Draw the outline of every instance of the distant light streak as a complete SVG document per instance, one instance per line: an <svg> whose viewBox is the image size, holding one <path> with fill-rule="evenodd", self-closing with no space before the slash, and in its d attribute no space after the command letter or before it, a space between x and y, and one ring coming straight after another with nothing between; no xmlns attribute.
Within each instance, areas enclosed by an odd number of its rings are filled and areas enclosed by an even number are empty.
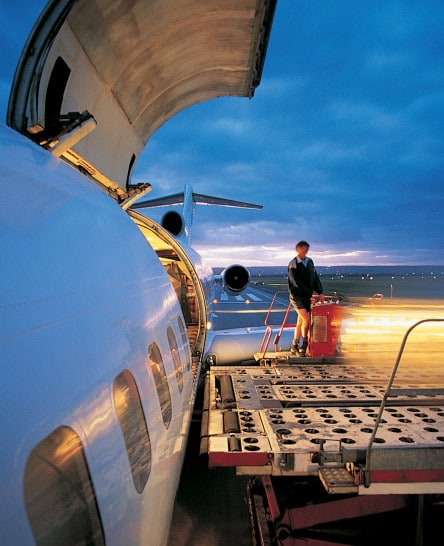
<svg viewBox="0 0 444 546"><path fill-rule="evenodd" d="M381 303L376 306L370 304L348 309L348 315L343 323L341 331L341 349L345 357L349 356L355 359L360 357L362 362L371 361L381 364L394 364L395 360L404 336L408 329L419 320L433 318L444 318L444 308L441 302L418 301L412 305L403 303L395 304L392 300L386 304ZM438 366L442 367L442 356L444 352L444 323L426 323L417 328L409 337L401 363L415 368L420 374L421 368L421 362L434 363Z"/></svg>

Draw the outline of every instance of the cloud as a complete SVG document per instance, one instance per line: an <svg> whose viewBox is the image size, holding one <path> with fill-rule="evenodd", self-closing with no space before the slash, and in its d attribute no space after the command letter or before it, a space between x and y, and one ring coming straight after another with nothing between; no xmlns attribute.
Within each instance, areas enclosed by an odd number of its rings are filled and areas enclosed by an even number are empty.
<svg viewBox="0 0 444 546"><path fill-rule="evenodd" d="M225 97L193 106L168 121L152 137L135 167L133 182L151 182L154 188L148 198L179 192L189 183L196 192L265 205L262 211L196 207L192 233L194 244L216 265L232 263L285 265L292 256L296 239L310 240L314 257L323 264L444 264L444 153L444 60L444 13L441 0L368 2L308 0L278 1L261 83L252 99ZM15 64L35 16L45 3L41 2L8 4L2 14L2 65L0 69L0 90L4 114Z"/></svg>

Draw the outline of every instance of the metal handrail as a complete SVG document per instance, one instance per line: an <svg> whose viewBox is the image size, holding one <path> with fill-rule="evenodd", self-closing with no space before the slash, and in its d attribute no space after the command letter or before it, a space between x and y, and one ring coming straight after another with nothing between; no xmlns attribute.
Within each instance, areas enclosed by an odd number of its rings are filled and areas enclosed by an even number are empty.
<svg viewBox="0 0 444 546"><path fill-rule="evenodd" d="M394 396L400 393L396 390L393 390L392 387L407 340L412 330L421 324L428 322L444 322L444 318L433 318L431 319L424 319L417 322L410 327L406 332L402 341L395 364L392 371L386 390L382 399L381 403L375 423L375 425L366 450L366 461L364 475L364 484L367 489L370 485L370 463L372 446L375 439L378 428L381 421L383 412L385 407L388 396Z"/></svg>
<svg viewBox="0 0 444 546"><path fill-rule="evenodd" d="M264 325L267 326L274 326L268 323L268 322L271 312L273 308L278 295L279 294L286 294L288 299L288 291L284 290L280 290L276 291L270 303L270 305L266 316L264 321Z"/></svg>
<svg viewBox="0 0 444 546"><path fill-rule="evenodd" d="M264 357L267 351L269 344L273 331L273 327L278 325L273 325L268 322L270 316L276 300L279 294L286 294L288 298L288 291L284 290L277 290L272 299L266 316L264 320L264 324L266 327L260 349L259 353L262 353L262 357ZM293 324L286 324L291 308L291 303L289 303L285 312L285 315L281 325L278 333L275 337L273 343L276 350L280 339L282 332L285 327L289 328L293 328L296 326Z"/></svg>
<svg viewBox="0 0 444 546"><path fill-rule="evenodd" d="M267 325L264 334L260 348L259 352L262 353L262 359L267 351L270 339L271 339L272 331L272 327L269 325Z"/></svg>
<svg viewBox="0 0 444 546"><path fill-rule="evenodd" d="M277 352L277 348L284 329L285 327L289 328L293 328L296 326L292 324L287 324L287 320L292 306L291 302L290 302L287 307L283 320L278 333L276 335L273 341L273 343L275 347L275 351Z"/></svg>
<svg viewBox="0 0 444 546"><path fill-rule="evenodd" d="M285 294L288 298L288 291L284 290L277 290L272 299L266 316L264 322L266 328L259 352L262 353L262 357L265 357L273 331L273 326L278 326L267 323L275 303L278 294ZM285 328L295 328L297 323L286 323L293 306L290 300L286 309L285 314L278 332L275 336L273 343L276 353L280 339ZM325 296L324 300L337 301L337 298L333 296ZM321 296L315 295L312 297L316 300Z"/></svg>

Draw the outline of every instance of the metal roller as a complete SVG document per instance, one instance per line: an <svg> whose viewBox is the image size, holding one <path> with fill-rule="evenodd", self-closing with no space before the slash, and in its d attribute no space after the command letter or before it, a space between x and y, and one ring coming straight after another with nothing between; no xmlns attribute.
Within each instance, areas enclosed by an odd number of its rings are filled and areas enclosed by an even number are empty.
<svg viewBox="0 0 444 546"><path fill-rule="evenodd" d="M237 413L232 411L226 411L223 415L223 427L224 433L239 433L240 429L238 417Z"/></svg>
<svg viewBox="0 0 444 546"><path fill-rule="evenodd" d="M231 376L227 375L224 375L219 377L220 396L221 398L222 407L232 407L235 403L235 397L232 383Z"/></svg>
<svg viewBox="0 0 444 546"><path fill-rule="evenodd" d="M231 452L235 451L240 452L241 450L241 443L240 439L234 436L230 436L228 440L229 450Z"/></svg>

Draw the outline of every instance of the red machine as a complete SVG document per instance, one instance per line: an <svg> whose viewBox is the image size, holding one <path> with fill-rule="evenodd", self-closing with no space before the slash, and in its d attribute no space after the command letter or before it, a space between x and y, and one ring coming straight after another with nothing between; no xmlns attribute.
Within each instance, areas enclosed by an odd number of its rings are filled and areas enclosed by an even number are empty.
<svg viewBox="0 0 444 546"><path fill-rule="evenodd" d="M306 356L317 358L334 358L338 353L338 345L344 309L336 299L327 296L322 304L319 300L317 295L313 297L315 302L312 306L312 317L309 335L309 343ZM268 311L265 321L266 328L259 352L255 356L258 360L267 356L270 342L273 332L278 329L273 341L274 349L274 353L282 353L282 350L278 349L281 338L285 330L294 330L295 324L288 321L290 314L293 310L291 302L286 304L286 308L282 322L280 326L270 324L272 313L280 303L279 296L287 296L287 292L278 290L275 294Z"/></svg>
<svg viewBox="0 0 444 546"><path fill-rule="evenodd" d="M337 302L330 302L326 303L316 303L312 308L312 318L307 356L316 357L334 357L336 353L344 310Z"/></svg>

